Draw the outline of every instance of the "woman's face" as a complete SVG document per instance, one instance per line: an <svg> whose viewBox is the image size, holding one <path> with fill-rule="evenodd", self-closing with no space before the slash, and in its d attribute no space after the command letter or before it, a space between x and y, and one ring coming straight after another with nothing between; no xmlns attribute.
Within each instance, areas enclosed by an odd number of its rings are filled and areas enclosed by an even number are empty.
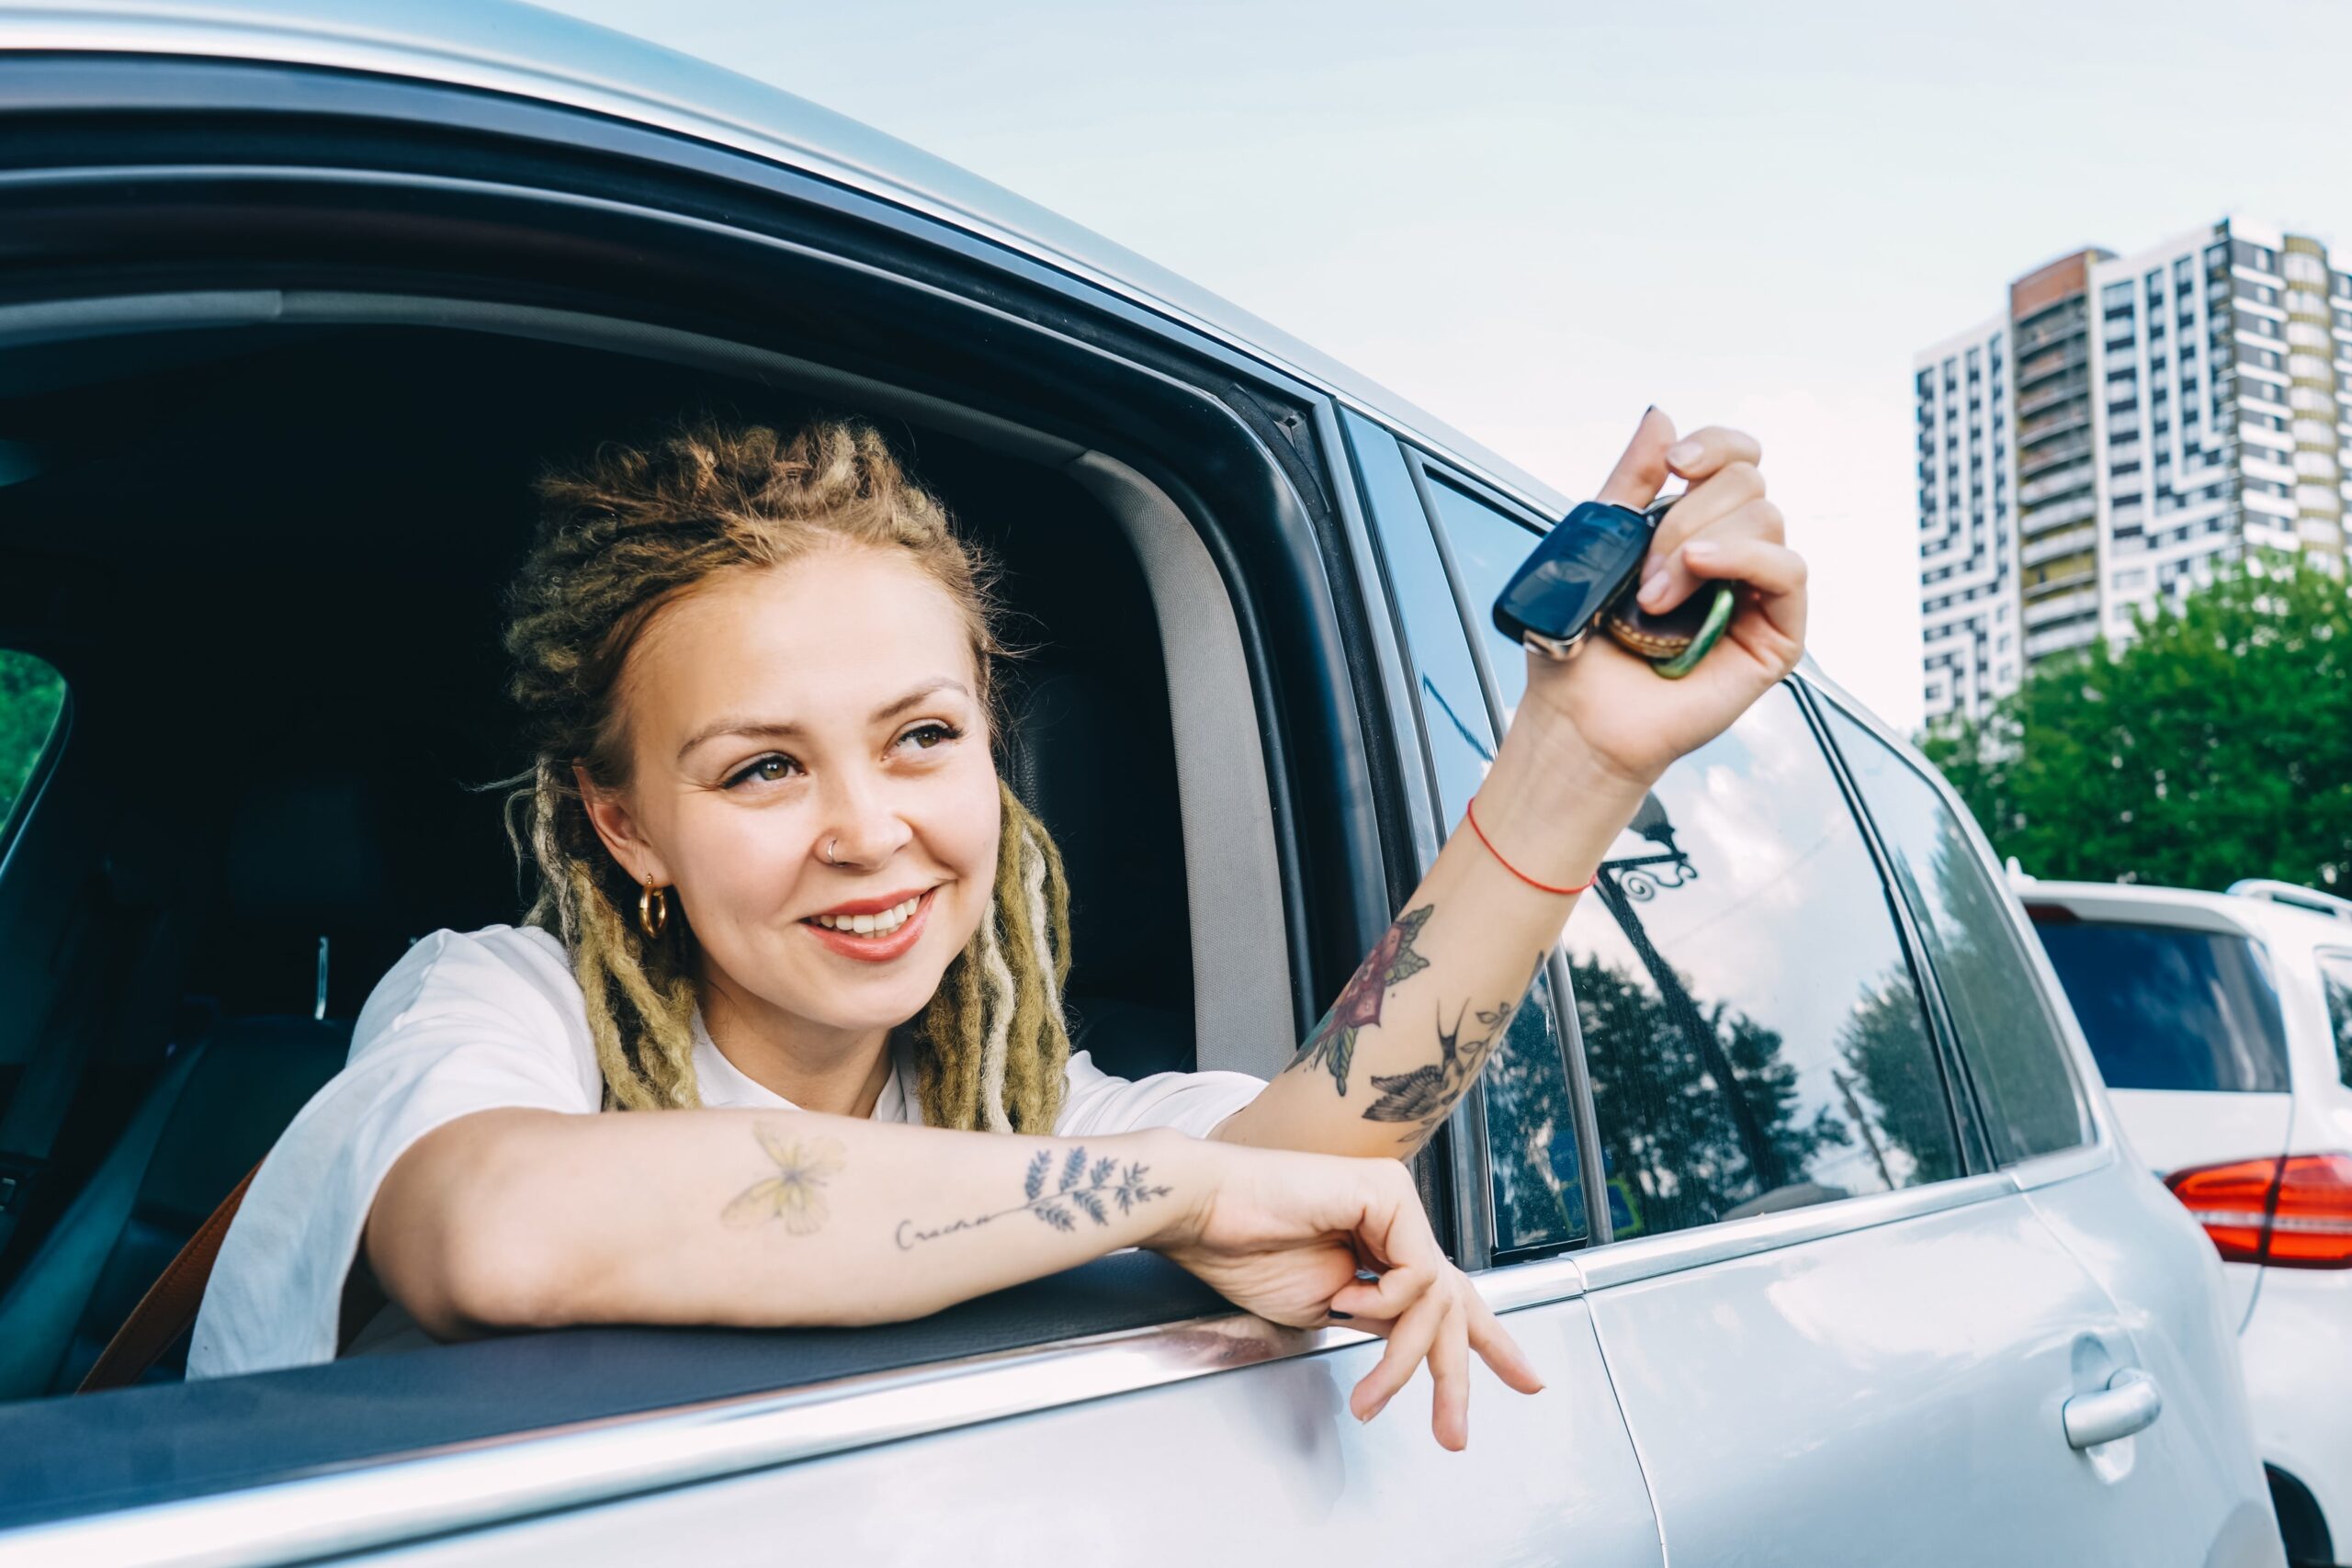
<svg viewBox="0 0 2352 1568"><path fill-rule="evenodd" d="M666 605L643 629L626 659L619 692L635 763L624 801L596 805L591 815L626 869L672 887L703 950L705 978L740 1004L837 1031L887 1029L917 1014L978 927L990 895L1001 829L1000 801L971 646L954 599L914 563L893 552L843 544L775 568L725 573Z"/></svg>

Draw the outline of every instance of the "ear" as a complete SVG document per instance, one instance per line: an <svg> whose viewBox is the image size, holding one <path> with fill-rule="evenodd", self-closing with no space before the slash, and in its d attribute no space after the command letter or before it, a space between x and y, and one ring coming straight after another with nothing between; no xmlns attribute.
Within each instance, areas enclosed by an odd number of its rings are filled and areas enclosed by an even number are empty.
<svg viewBox="0 0 2352 1568"><path fill-rule="evenodd" d="M619 795L604 792L592 783L582 766L575 761L571 768L588 818L603 843L632 882L642 883L650 876L657 887L666 886L670 881L659 856L642 836L625 801Z"/></svg>

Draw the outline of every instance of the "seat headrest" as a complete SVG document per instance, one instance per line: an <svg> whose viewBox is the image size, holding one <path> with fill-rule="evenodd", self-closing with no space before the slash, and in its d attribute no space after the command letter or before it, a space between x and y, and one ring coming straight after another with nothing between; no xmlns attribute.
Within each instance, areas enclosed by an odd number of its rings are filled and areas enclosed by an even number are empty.
<svg viewBox="0 0 2352 1568"><path fill-rule="evenodd" d="M266 773L239 805L227 840L225 867L230 915L242 921L321 931L342 929L413 930L430 917L431 869L450 860L447 824L458 786L403 769L360 773L315 768Z"/></svg>
<svg viewBox="0 0 2352 1568"><path fill-rule="evenodd" d="M1072 990L1190 1008L1189 932L1179 812L1168 736L1148 728L1138 715L1155 711L1091 669L1065 665L1037 671L1012 698L1005 753L1007 782L1051 831L1061 852L1072 900Z"/></svg>

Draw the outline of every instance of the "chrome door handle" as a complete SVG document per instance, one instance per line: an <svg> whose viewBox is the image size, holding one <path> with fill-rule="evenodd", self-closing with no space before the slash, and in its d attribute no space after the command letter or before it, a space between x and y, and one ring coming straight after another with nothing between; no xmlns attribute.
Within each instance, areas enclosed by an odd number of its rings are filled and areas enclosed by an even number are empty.
<svg viewBox="0 0 2352 1568"><path fill-rule="evenodd" d="M2151 1425L2162 1412L2163 1399L2159 1386L2149 1373L2137 1368L2125 1368L2115 1372L2104 1390L2077 1394L2065 1401L2062 1408L2063 1424L2070 1447L2080 1450L2135 1434Z"/></svg>

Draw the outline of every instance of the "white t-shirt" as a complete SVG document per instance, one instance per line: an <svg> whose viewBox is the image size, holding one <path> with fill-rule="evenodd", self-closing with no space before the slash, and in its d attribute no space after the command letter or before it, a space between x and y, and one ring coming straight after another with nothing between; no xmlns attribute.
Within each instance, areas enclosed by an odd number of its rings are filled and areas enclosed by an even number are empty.
<svg viewBox="0 0 2352 1568"><path fill-rule="evenodd" d="M494 924L468 933L444 929L416 941L374 987L356 1021L346 1066L299 1111L256 1173L223 1241L193 1329L187 1375L194 1380L334 1359L343 1292L379 1183L401 1153L430 1130L470 1111L504 1106L598 1113L603 1091L581 989L560 939L538 928ZM1266 1080L1235 1071L1166 1072L1132 1081L1102 1073L1082 1050L1072 1054L1056 1134L1076 1137L1170 1126L1203 1137L1264 1089ZM745 1075L715 1048L698 1010L693 1020L697 1085L704 1105L792 1109L791 1103ZM876 1121L921 1122L905 1031L894 1032L893 1066L872 1114ZM380 1339L381 1319L362 1338Z"/></svg>

